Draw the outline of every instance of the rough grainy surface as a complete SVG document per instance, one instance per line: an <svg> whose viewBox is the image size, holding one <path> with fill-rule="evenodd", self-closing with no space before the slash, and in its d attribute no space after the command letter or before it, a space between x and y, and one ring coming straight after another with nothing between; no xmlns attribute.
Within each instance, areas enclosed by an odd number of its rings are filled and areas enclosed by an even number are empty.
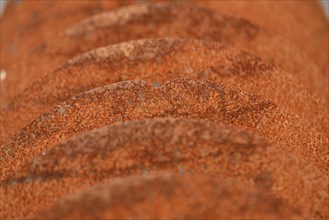
<svg viewBox="0 0 329 220"><path fill-rule="evenodd" d="M67 27L84 18L98 13L105 10L109 10L115 8L133 3L134 2L129 0L121 1L105 1L95 0L97 1L80 0L78 5L75 0L56 1L50 0L25 0L21 1L14 1L9 3L1 19L1 68L5 70L8 66L13 65L19 60L21 53L28 53L34 50L39 43L52 39Z"/></svg>
<svg viewBox="0 0 329 220"><path fill-rule="evenodd" d="M114 122L145 118L162 117L167 116L202 119L220 122L252 131L278 143L282 144L285 150L296 152L301 155L307 160L318 167L327 174L329 169L328 160L328 140L299 117L286 110L279 108L272 102L255 95L221 84L208 81L203 82L191 80L177 79L161 86L157 83L149 85L140 80L123 82L94 89L73 98L57 106L47 113L42 115L20 131L6 143L0 147L2 164L0 168L2 180L23 163L57 143L63 142L73 135Z"/></svg>
<svg viewBox="0 0 329 220"><path fill-rule="evenodd" d="M326 135L328 130L328 110L323 102L310 93L291 75L277 68L270 63L263 61L259 58L246 52L225 47L219 44L194 40L163 39L143 40L129 42L98 49L77 57L46 75L30 86L5 108L1 112L1 141L5 141L19 130L25 127L41 114L46 112L52 107L84 91L123 80L142 79L150 83L156 82L160 83L180 77L211 80L226 83L261 96L272 101L282 108L286 108L310 122L318 131Z"/></svg>
<svg viewBox="0 0 329 220"><path fill-rule="evenodd" d="M7 68L8 76L2 86L2 96L4 104L8 103L17 93L25 88L33 81L46 72L76 55L91 49L119 42L143 38L166 37L174 37L193 38L220 42L235 47L247 50L272 61L291 73L311 90L315 92L326 101L328 96L328 82L319 78L319 69L297 49L284 39L241 18L229 17L217 12L206 9L168 4L148 5L141 4L122 8L106 13L96 15L81 22L66 30L63 34L47 43L40 41L35 50L20 54L21 58L11 68ZM15 87L10 86L15 84Z"/></svg>
<svg viewBox="0 0 329 220"><path fill-rule="evenodd" d="M320 6L318 1L313 0L309 1L226 1L216 1L201 1L205 6L225 11L226 12L244 17L260 25L275 31L288 39L302 50L305 51L310 59L314 60L321 69L322 73L319 77L328 82L328 50L324 48L328 48L328 22L324 13Z"/></svg>
<svg viewBox="0 0 329 220"><path fill-rule="evenodd" d="M36 216L36 218L57 219L79 219L83 218L96 219L209 219L294 219L303 217L298 210L279 200L270 196L264 195L258 192L252 188L242 189L243 184L236 181L223 181L218 178L192 175L186 175L180 176L168 174L154 174L146 176L136 176L120 179L103 184L68 198L60 202L54 207Z"/></svg>
<svg viewBox="0 0 329 220"><path fill-rule="evenodd" d="M190 3L193 5L201 5L213 9L217 9L235 15L249 19L255 23L277 32L286 37L308 53L308 56L316 61L323 71L323 76L327 76L328 60L328 51L322 49L328 47L328 24L325 16L319 5L316 1L219 1L168 1L171 3ZM79 4L72 0L60 1L60 3L55 1L43 1L42 3L29 0L22 3L13 4L6 10L1 23L3 30L6 34L2 34L2 42L1 46L6 46L6 52L11 51L10 55L15 54L15 50L9 49L15 45L16 49L21 50L22 46L27 42L31 45L52 37L72 23L90 15L125 5L149 2L159 2L158 0L152 1L115 1L102 1L98 0L90 1L79 1ZM38 39L30 43L24 36L29 35L31 39ZM62 22L54 22L60 18ZM11 25L10 21L14 21L15 25ZM23 44L17 46L18 43L23 41ZM52 26L51 30L46 27Z"/></svg>
<svg viewBox="0 0 329 220"><path fill-rule="evenodd" d="M0 141L0 219L22 219L40 217L75 218L88 217L84 212L99 218L147 217L146 213L152 218L216 218L301 219L329 219L329 142L328 49L328 23L315 1L171 1L161 0L141 1L130 0L124 1L73 1L12 1L0 21L1 28L0 75L1 90ZM97 189L92 186L105 183Z"/></svg>
<svg viewBox="0 0 329 220"><path fill-rule="evenodd" d="M243 188L256 187L261 191L273 195L290 203L312 216L323 217L328 216L328 181L321 171L293 154L287 152L280 147L261 138L243 131L209 122L187 119L147 119L149 120L135 121L107 126L84 134L73 139L68 142L51 148L23 166L15 174L3 181L3 187L5 215L18 218L31 214L36 210L40 210L62 197L86 187L110 178L135 174L144 175L150 172L194 173L215 176L221 179L232 178L238 178Z"/></svg>

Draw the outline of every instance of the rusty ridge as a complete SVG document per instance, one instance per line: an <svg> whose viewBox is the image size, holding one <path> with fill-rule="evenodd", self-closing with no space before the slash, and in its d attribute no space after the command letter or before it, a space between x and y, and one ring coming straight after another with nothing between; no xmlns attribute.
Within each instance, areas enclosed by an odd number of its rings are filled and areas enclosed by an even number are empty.
<svg viewBox="0 0 329 220"><path fill-rule="evenodd" d="M171 116L182 118L204 119L227 124L254 132L282 145L284 150L291 151L297 153L326 173L328 172L328 158L322 155L328 155L328 140L299 117L292 113L278 107L272 102L247 92L223 84L206 81L200 81L185 79L177 79L160 86L156 84L149 85L140 80L128 81L97 88L77 96L55 107L47 113L43 114L23 129L16 133L14 137L0 147L2 164L1 168L1 180L3 180L12 172L23 163L31 159L40 153L76 134L111 123L135 119Z"/></svg>
<svg viewBox="0 0 329 220"><path fill-rule="evenodd" d="M288 37L291 42L296 43L295 40L298 39L298 45L303 49L310 47L319 54L319 45L322 46L321 43L307 40L305 39L322 39L321 37L326 35L327 21L320 8L316 2L290 3L292 2L276 2L248 3L217 1L192 1L194 6L202 5L207 8L217 11L221 10L232 15L247 18L255 23ZM22 41L35 38L40 42L44 40L43 36L47 35L54 38L57 33L73 23L94 14L100 13L105 10L111 10L125 5L129 5L139 3L135 1L95 1L89 2L81 2L81 4L77 5L69 1L64 2L44 1L43 5L29 2L25 2L16 10L12 10L3 17L2 24L6 25L4 33L8 33L8 35L2 34L8 42L4 41L4 45L10 47L12 41ZM29 30L22 36L35 36L30 38L22 37L19 40L14 38L7 39L10 36L14 36L13 32L19 28ZM49 23L53 23L58 17L62 18L64 22L55 22L55 28L49 30ZM16 20L15 24L20 25L11 29L7 22L3 22L6 21ZM297 4L301 11L294 10ZM323 63L327 67L327 60ZM29 24L29 22L34 23L34 25ZM305 42L311 42L306 45ZM308 33L306 37L305 32Z"/></svg>
<svg viewBox="0 0 329 220"><path fill-rule="evenodd" d="M267 195L263 195L252 188L240 189L244 185L236 181L223 181L218 178L196 175L186 175L180 176L166 173L164 174L154 174L143 176L135 176L117 179L91 188L60 201L53 207L39 212L34 218L59 219L78 219L82 218L95 219L128 219L132 218L145 219L175 219L179 218L188 219L192 217L196 219L211 218L225 219L232 218L249 218L251 217L259 219L285 218L302 218L301 212L282 201ZM252 197L254 202L249 202Z"/></svg>
<svg viewBox="0 0 329 220"><path fill-rule="evenodd" d="M56 105L78 94L94 88L125 80L142 79L149 83L163 83L168 80L182 77L186 78L203 79L226 83L261 96L288 110L302 117L323 134L327 134L328 126L327 120L328 110L325 104L312 94L291 75L277 68L270 63L262 60L258 57L243 51L226 47L220 44L195 40L171 39L150 39L127 42L97 49L76 57L36 81L15 98L13 102L1 111L1 141L3 142L30 123L38 116L48 111Z"/></svg>
<svg viewBox="0 0 329 220"><path fill-rule="evenodd" d="M238 178L245 188L254 187L265 193L271 194L278 198L282 199L299 208L306 214L319 217L329 216L327 205L329 201L328 194L324 193L327 189L328 181L321 171L304 160L293 154L285 151L280 146L271 143L262 138L244 131L211 122L188 119L161 119L157 118L137 121L132 121L110 125L77 136L62 144L55 146L40 154L34 159L26 163L13 174L3 182L4 206L5 213L13 218L29 215L37 210L42 210L47 206L66 196L68 192L72 193L110 178L132 175L143 175L154 172L170 172L182 174L190 173L216 176L221 179ZM40 201L40 203L32 203L32 201ZM5 201L14 201L13 204ZM313 207L316 202L319 206Z"/></svg>
<svg viewBox="0 0 329 220"><path fill-rule="evenodd" d="M216 11L205 8L188 5L156 4L147 4L143 5L132 5L107 12L100 13L84 20L67 29L64 33L72 38L67 38L71 45L77 46L67 47L62 44L58 45L58 49L53 49L59 53L66 53L71 54L69 50L79 50L76 48L81 48L86 41L97 41L99 46L105 46L99 39L107 39L113 36L113 31L121 36L117 37L121 41L132 40L131 32L144 38L169 36L173 37L192 38L215 41L223 43L230 46L240 48L254 53L262 57L273 61L299 79L309 88L316 92L321 96L325 93L324 99L328 97L327 84L324 80L319 80L320 71L304 54L287 40L245 19L226 15L220 11ZM155 33L151 37L150 33Z"/></svg>
<svg viewBox="0 0 329 220"><path fill-rule="evenodd" d="M208 9L191 6L185 6L168 4L142 5L129 6L91 17L64 31L62 35L48 42L39 42L32 54L29 50L21 60L6 71L10 73L2 87L3 104L8 104L18 92L22 90L45 73L74 56L92 49L120 42L145 38L170 37L193 38L203 40L220 42L230 46L240 48L252 52L265 59L271 60L300 80L307 88L314 92L325 101L327 100L326 81L319 78L320 72L312 62L288 41L246 20L225 15Z"/></svg>

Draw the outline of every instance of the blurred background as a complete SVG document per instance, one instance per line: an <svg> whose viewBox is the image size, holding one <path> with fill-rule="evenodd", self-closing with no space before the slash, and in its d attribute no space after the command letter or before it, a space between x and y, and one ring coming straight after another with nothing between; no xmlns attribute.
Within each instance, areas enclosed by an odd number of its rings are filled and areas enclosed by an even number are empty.
<svg viewBox="0 0 329 220"><path fill-rule="evenodd" d="M325 10L325 11L328 19L329 17L329 0L318 0L320 1L322 5L324 10ZM5 5L7 0L0 0L0 13L1 15L3 11L5 7ZM295 0L298 1L302 1L300 0ZM308 0L303 0L306 1L310 1ZM14 1L18 1L20 0L16 0ZM281 0L283 1L285 0Z"/></svg>
<svg viewBox="0 0 329 220"><path fill-rule="evenodd" d="M329 19L329 0L321 0L321 4L322 4L325 11L328 19Z"/></svg>

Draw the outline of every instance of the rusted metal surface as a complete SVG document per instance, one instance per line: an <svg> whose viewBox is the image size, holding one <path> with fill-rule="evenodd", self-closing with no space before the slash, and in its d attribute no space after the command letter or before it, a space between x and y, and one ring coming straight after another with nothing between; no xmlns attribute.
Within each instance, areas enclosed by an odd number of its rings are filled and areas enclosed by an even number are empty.
<svg viewBox="0 0 329 220"><path fill-rule="evenodd" d="M329 217L329 208L328 75L328 28L327 22L315 1L294 2L290 1L142 1L67 1L16 1L9 4L1 21L1 48L0 77L1 88L0 141L0 219L49 218L61 219L70 218L151 218L224 219L241 218L276 219L316 219Z"/></svg>

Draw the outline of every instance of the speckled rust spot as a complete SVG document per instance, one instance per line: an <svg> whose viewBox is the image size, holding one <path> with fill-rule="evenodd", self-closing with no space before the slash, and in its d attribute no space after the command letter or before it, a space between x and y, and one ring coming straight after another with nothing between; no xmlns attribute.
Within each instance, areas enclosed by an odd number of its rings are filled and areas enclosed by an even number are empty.
<svg viewBox="0 0 329 220"><path fill-rule="evenodd" d="M178 79L166 83L160 87L153 87L142 81L128 81L95 89L77 96L61 104L39 117L26 127L18 132L6 143L0 147L2 164L1 168L1 181L24 162L32 158L39 153L62 141L78 133L111 123L135 119L170 116L211 120L235 126L254 132L283 145L285 150L296 152L318 167L326 173L328 172L328 158L322 156L328 154L328 140L299 117L286 110L279 108L272 102L255 95L221 84L208 81L199 81L183 79Z"/></svg>
<svg viewBox="0 0 329 220"><path fill-rule="evenodd" d="M83 218L92 219L144 219L231 219L233 218L244 219L254 218L259 219L280 219L301 218L303 217L298 209L294 208L282 201L270 196L261 194L252 188L245 189L241 189L243 185L236 181L224 181L214 177L210 177L191 175L186 175L180 176L168 174L154 174L145 176L136 176L114 180L92 188L61 201L53 207L42 211L34 217L38 219L79 219Z"/></svg>
<svg viewBox="0 0 329 220"><path fill-rule="evenodd" d="M261 96L272 101L280 107L287 109L307 120L319 131L326 135L328 128L327 117L329 113L325 104L312 94L291 75L262 60L258 57L243 51L225 47L216 43L210 43L194 40L170 39L158 39L156 40L144 40L134 41L97 49L74 58L65 64L41 78L30 86L1 112L1 141L5 141L17 131L28 125L38 116L47 111L52 107L78 94L97 87L124 80L142 79L149 83L162 82L181 77L187 78L204 79L226 83Z"/></svg>
<svg viewBox="0 0 329 220"><path fill-rule="evenodd" d="M107 126L79 136L65 143L53 147L47 151L40 154L30 162L26 163L11 176L3 182L4 197L5 211L8 215L14 215L18 218L32 213L36 210L42 210L47 204L51 204L66 195L110 178L135 174L144 175L151 172L172 172L182 174L192 173L216 176L221 179L238 178L244 188L253 187L259 188L264 192L272 194L293 204L313 216L319 211L321 216L328 216L328 211L325 205L328 201L328 195L324 193L328 185L328 181L321 171L293 154L285 151L279 146L270 143L262 138L240 130L209 122L187 119L148 119L140 121L132 121L121 124ZM319 202L319 206L314 207L310 204ZM10 205L5 201L15 201ZM41 201L34 204L30 201Z"/></svg>
<svg viewBox="0 0 329 220"><path fill-rule="evenodd" d="M273 184L272 176L270 172L262 172L258 174L254 179L256 186L260 189L266 191L272 188Z"/></svg>

